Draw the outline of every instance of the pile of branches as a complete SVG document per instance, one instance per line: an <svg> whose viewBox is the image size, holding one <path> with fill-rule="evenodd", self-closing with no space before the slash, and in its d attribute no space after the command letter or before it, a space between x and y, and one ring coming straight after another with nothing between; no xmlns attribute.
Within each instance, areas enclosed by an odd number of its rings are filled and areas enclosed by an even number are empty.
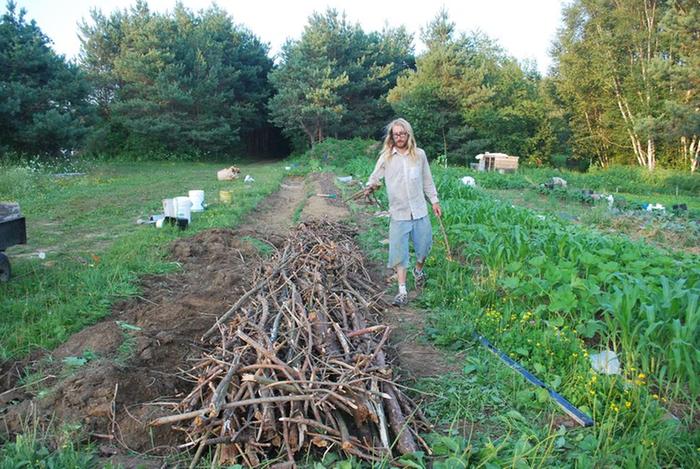
<svg viewBox="0 0 700 469"><path fill-rule="evenodd" d="M203 337L209 349L189 373L196 381L194 389L179 405L180 414L155 419L150 425L170 424L186 433L188 447L197 448L192 467L204 451L215 445L214 459L221 464L239 463L257 467L260 461L282 458L291 463L315 448L321 451L338 450L368 461L385 461L422 448L429 452L417 431L429 428L416 404L397 387L385 353L390 327L376 323L377 314L384 306L363 264L361 252L353 241L351 229L342 225L323 221L300 224L280 250L260 268L252 287L229 309Z"/></svg>

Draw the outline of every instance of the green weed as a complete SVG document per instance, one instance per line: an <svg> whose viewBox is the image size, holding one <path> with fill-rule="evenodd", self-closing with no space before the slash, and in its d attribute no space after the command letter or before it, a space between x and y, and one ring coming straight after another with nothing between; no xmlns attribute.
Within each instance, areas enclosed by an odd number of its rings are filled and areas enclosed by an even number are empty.
<svg viewBox="0 0 700 469"><path fill-rule="evenodd" d="M245 236L241 238L241 240L249 243L255 247L262 257L269 257L274 253L276 249L268 243L264 242L260 239L249 236Z"/></svg>
<svg viewBox="0 0 700 469"><path fill-rule="evenodd" d="M6 442L0 449L0 469L13 469L22 467L39 468L75 468L92 467L97 463L96 450L92 445L84 445L77 443L81 438L81 425L64 425L58 428L51 425L47 428L41 428L37 421L27 422L25 431L17 436L15 440Z"/></svg>

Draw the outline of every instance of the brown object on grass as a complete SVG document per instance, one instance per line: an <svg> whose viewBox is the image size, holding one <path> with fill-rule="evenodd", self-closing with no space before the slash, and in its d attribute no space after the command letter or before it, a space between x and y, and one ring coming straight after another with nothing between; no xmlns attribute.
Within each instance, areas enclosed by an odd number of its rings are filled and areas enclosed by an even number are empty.
<svg viewBox="0 0 700 469"><path fill-rule="evenodd" d="M217 172L217 180L233 180L239 177L240 171L239 167L234 166L230 166L232 167L225 168Z"/></svg>

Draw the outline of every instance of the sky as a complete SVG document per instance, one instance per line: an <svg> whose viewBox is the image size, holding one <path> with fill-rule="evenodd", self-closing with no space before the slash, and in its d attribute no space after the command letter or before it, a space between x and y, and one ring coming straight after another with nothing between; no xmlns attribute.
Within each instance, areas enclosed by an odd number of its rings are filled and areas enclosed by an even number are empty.
<svg viewBox="0 0 700 469"><path fill-rule="evenodd" d="M386 2L371 0L340 1L336 0L218 0L217 4L228 12L235 23L244 25L270 46L271 55L277 54L287 39L299 39L309 16L314 12L324 12L329 6L345 12L350 22L360 24L365 32L380 31L385 25L394 26L404 25L413 35L417 53L423 49L419 32L444 6L459 32L481 31L499 43L508 54L520 60L534 60L540 73L545 74L551 62L548 52L560 24L562 7L566 2L562 0L449 0L439 1L421 0ZM39 27L53 42L54 50L70 59L77 58L80 48L77 25L84 19L89 19L91 8L96 7L106 14L133 5L136 0L16 0L17 6L27 9L27 18L36 20ZM149 8L162 12L173 9L176 0L148 0ZM211 0L182 0L183 5L196 12L211 5Z"/></svg>

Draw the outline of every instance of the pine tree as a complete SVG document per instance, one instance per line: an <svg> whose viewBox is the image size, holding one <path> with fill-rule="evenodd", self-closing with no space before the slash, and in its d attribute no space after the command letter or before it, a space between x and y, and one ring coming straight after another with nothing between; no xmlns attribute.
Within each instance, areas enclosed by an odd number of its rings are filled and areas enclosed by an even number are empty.
<svg viewBox="0 0 700 469"><path fill-rule="evenodd" d="M89 86L83 75L76 65L68 62L50 48L50 42L34 21L27 22L25 18L26 12L23 8L18 12L14 1L8 1L6 13L0 18L0 118L0 152L13 151L25 154L44 154L53 155L78 148L90 122L91 108L87 101Z"/></svg>

